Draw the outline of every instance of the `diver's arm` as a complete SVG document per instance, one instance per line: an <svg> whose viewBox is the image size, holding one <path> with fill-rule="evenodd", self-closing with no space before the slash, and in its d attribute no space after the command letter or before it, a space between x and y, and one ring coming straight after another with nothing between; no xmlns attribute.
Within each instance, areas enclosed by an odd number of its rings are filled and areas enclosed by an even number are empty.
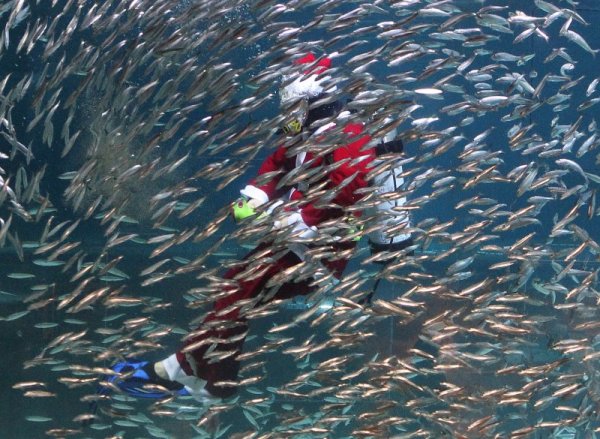
<svg viewBox="0 0 600 439"><path fill-rule="evenodd" d="M286 148L282 146L264 160L260 167L256 178L252 179L240 192L242 197L232 205L232 213L235 220L240 221L249 217L256 215L256 211L259 207L276 198L282 195L281 189L277 187L285 171L288 159L286 153Z"/></svg>

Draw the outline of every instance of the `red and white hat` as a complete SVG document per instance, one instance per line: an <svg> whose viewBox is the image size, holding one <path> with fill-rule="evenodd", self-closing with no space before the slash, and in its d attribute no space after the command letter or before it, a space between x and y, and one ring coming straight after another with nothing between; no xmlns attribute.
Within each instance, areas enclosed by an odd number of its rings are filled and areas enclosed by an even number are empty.
<svg viewBox="0 0 600 439"><path fill-rule="evenodd" d="M325 92L329 94L338 88L333 86L325 90L322 84L331 79L331 76L321 75L331 67L331 58L326 57L322 58L317 61L314 54L310 53L294 61L295 65L309 65L308 69L304 71L302 75L290 82L291 78L296 75L283 76L283 83L286 85L279 90L281 106L285 106L299 99L304 98L308 99L316 97Z"/></svg>

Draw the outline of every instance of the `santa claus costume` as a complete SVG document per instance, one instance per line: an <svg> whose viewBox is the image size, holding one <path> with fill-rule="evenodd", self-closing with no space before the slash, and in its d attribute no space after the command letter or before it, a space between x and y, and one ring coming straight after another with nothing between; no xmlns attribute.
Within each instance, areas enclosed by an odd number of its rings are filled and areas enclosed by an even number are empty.
<svg viewBox="0 0 600 439"><path fill-rule="evenodd" d="M295 61L296 76L284 77L280 97L289 118L283 118L283 132L300 137L305 147L299 148L282 145L266 158L258 170L258 175L241 190L242 197L233 213L268 210L271 214L273 229L282 231L277 242L264 242L246 256L242 262L221 276L227 285L214 303L214 308L204 319L197 330L191 333L177 352L157 363L139 362L120 363L114 369L120 372L128 372L126 379L116 379L115 383L128 393L143 396L136 387L135 379L157 383L172 391L190 395L205 402L232 395L236 390L239 362L248 329L246 313L275 300L288 299L313 292L318 284L316 277L333 280L340 278L357 240L331 232L331 224L338 224L347 235L355 231L348 224L348 219L361 214L351 207L359 202L369 184L367 177L376 155L375 143L362 124L346 111L341 111L341 102L335 99L335 86L328 87L331 59L326 57L318 59L311 53ZM270 281L283 273L292 273L274 287ZM324 246L327 257L314 259L309 256L319 254L320 246ZM305 174L311 178L288 178L294 174L300 176ZM320 150L321 141L328 146Z"/></svg>

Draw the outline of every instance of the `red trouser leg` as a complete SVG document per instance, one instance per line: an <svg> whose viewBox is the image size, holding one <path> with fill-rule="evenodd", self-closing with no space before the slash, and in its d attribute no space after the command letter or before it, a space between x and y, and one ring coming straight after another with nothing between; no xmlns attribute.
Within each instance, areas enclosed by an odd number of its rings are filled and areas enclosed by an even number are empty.
<svg viewBox="0 0 600 439"><path fill-rule="evenodd" d="M242 306L246 306L246 299L253 299L265 292L265 287L270 279L288 269L302 262L291 250L271 262L253 267L253 272L261 274L257 276L248 276L246 272L242 278L254 277L249 280L237 280L238 289L215 302L213 311L208 315L198 329L199 334L186 340L182 349L195 344L200 344L185 354L181 351L177 352L177 358L183 370L189 375L194 374L208 383L206 389L215 396L226 397L234 393L236 388L214 385L221 381L232 381L236 379L239 369L239 362L235 359L241 351L247 333L247 321L235 304L244 301ZM263 304L275 299L285 299L307 294L311 292L310 281L306 279L298 282L291 281L281 285L277 293L271 297L258 302ZM263 245L249 253L244 260L247 263L227 271L223 278L229 280L244 272L253 261L254 255L268 247ZM348 260L337 260L321 262L339 278ZM186 355L194 360L194 368L187 362ZM213 357L223 354L224 358Z"/></svg>

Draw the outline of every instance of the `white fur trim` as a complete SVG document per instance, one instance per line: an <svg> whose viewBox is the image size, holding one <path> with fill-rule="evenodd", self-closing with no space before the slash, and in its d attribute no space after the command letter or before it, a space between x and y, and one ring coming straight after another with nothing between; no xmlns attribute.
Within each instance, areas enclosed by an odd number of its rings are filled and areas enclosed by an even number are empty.
<svg viewBox="0 0 600 439"><path fill-rule="evenodd" d="M259 205L266 204L269 200L268 195L262 190L255 186L251 185L247 185L245 188L240 191L241 194L251 199L257 200L261 203Z"/></svg>
<svg viewBox="0 0 600 439"><path fill-rule="evenodd" d="M167 373L170 380L175 381L183 385L193 398L202 403L212 403L221 400L213 395L205 389L207 382L193 375L187 375L179 363L176 354L172 354L172 355L161 361L162 364Z"/></svg>
<svg viewBox="0 0 600 439"><path fill-rule="evenodd" d="M177 377L181 374L185 374L179 363L177 359L176 354L172 354L172 355L161 361L164 368L167 373L169 380L173 381L177 381Z"/></svg>
<svg viewBox="0 0 600 439"><path fill-rule="evenodd" d="M280 100L282 105L286 105L300 98L310 98L315 97L322 93L324 90L322 83L331 79L331 76L320 76L312 74L308 75L302 75L295 79L280 90ZM327 92L332 92L338 89L334 86L327 90ZM290 78L284 78L285 83Z"/></svg>
<svg viewBox="0 0 600 439"><path fill-rule="evenodd" d="M316 227L312 227L307 225L302 219L301 221L297 222L294 227L292 232L295 234L299 232L299 237L303 239L309 239L316 238L318 234Z"/></svg>
<svg viewBox="0 0 600 439"><path fill-rule="evenodd" d="M274 203L267 209L266 209L265 213L268 215L272 214L275 209L284 204L284 202L283 200L279 200Z"/></svg>
<svg viewBox="0 0 600 439"><path fill-rule="evenodd" d="M291 232L294 235L304 239L309 239L317 237L317 228L309 226L304 222L300 213L291 213L282 221L274 221L274 228L281 228L289 226L294 225Z"/></svg>

